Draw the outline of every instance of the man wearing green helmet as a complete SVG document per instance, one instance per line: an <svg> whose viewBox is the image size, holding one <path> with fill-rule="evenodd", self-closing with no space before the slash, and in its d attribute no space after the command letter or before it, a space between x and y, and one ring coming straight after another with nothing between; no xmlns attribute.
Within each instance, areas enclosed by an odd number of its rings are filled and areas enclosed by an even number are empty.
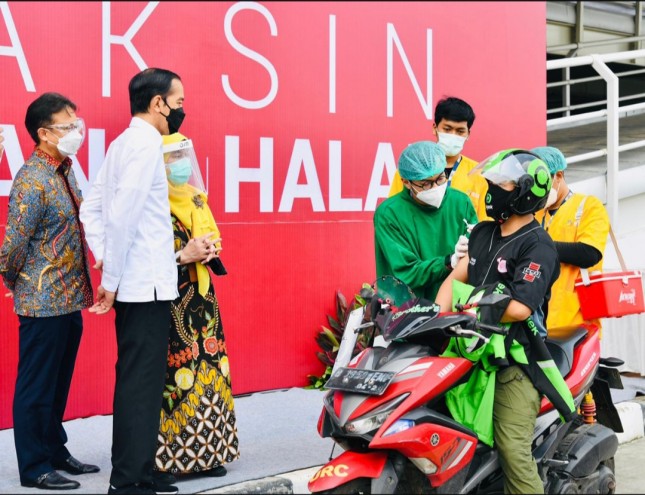
<svg viewBox="0 0 645 495"><path fill-rule="evenodd" d="M433 300L441 283L457 263L458 259L466 254L468 242L467 234L469 225L477 222L476 212L467 195L453 188L447 188L447 180L444 170L446 166L445 152L435 142L421 141L409 145L402 153L398 162L398 170L404 186L402 191L381 203L374 213L374 223L377 276L392 275L404 282L420 297Z"/></svg>
<svg viewBox="0 0 645 495"><path fill-rule="evenodd" d="M504 285L511 295L511 299L499 322L485 323L510 323L509 333L504 342L506 358L500 361L495 378L495 394L492 416L495 446L500 454L500 461L504 474L504 493L545 493L531 449L535 421L540 409L542 395L546 396L559 411L563 420L568 421L577 416L571 393L545 346L539 327L543 325L540 307L549 299L551 287L559 275L560 267L555 247L552 240L534 217L534 212L545 207L552 181L548 166L532 152L512 148L496 153L479 164L471 173L480 173L488 183L486 198L487 214L494 220L479 222L471 233L468 251L441 286L436 299L443 311L451 311L453 279L476 287Z"/></svg>

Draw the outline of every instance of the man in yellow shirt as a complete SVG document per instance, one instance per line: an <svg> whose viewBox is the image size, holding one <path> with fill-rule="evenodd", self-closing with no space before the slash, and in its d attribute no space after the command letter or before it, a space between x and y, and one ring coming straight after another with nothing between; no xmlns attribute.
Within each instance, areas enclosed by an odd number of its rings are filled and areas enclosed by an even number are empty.
<svg viewBox="0 0 645 495"><path fill-rule="evenodd" d="M490 220L486 213L485 202L487 187L486 181L478 174L469 175L470 171L476 166L477 162L460 154L465 142L470 135L470 131L475 119L475 115L471 106L465 101L455 97L448 97L439 101L435 107L434 114L433 133L439 145L446 154L446 167L445 172L448 179L448 185L467 194L471 200L476 211L478 220ZM403 190L403 186L398 170L393 179L389 196L396 194Z"/></svg>
<svg viewBox="0 0 645 495"><path fill-rule="evenodd" d="M564 155L555 147L538 147L531 150L547 164L553 177L551 193L544 209L536 212L535 216L549 234L556 246L561 265L560 275L552 287L546 322L549 337L566 337L582 324L594 324L600 327L600 320L585 321L580 310L580 305L574 286L576 279L580 277L580 268L587 268L589 272L602 270L603 256L610 225L608 215L602 202L595 196L572 192L566 183L564 173L567 165Z"/></svg>

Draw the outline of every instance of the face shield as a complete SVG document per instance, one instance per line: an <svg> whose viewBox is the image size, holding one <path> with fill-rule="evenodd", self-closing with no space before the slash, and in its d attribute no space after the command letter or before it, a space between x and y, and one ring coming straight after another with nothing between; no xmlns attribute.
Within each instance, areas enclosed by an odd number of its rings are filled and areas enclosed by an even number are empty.
<svg viewBox="0 0 645 495"><path fill-rule="evenodd" d="M187 139L181 141L164 145L162 148L167 177L170 185L180 189L184 188L189 189L193 188L205 194L206 190L194 150L192 140Z"/></svg>
<svg viewBox="0 0 645 495"><path fill-rule="evenodd" d="M506 150L498 152L494 154L478 164L468 175L480 174L487 180L494 184L501 186L512 184L517 186L524 175L530 174L530 165L539 158L533 154L522 150Z"/></svg>

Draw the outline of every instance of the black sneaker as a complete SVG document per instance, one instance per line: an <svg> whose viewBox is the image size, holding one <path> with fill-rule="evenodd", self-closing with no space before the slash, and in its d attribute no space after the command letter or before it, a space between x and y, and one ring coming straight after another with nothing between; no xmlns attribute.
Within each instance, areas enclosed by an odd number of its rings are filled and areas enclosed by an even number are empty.
<svg viewBox="0 0 645 495"><path fill-rule="evenodd" d="M114 495L121 495L140 494L153 495L157 493L151 488L151 486L139 484L131 484L118 488L111 485L110 486L107 493Z"/></svg>
<svg viewBox="0 0 645 495"><path fill-rule="evenodd" d="M156 481L152 481L154 482L148 486L152 489L154 494L161 495L174 495L178 493L178 489L175 485L163 484Z"/></svg>
<svg viewBox="0 0 645 495"><path fill-rule="evenodd" d="M154 470L152 474L153 482L162 485L170 485L175 484L177 480L175 476L168 472L163 472Z"/></svg>

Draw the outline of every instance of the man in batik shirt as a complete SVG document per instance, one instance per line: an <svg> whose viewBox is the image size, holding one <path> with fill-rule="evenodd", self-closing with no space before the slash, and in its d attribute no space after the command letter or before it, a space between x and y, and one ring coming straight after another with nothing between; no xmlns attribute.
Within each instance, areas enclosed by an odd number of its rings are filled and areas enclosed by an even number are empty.
<svg viewBox="0 0 645 495"><path fill-rule="evenodd" d="M61 490L78 488L80 484L59 474L56 468L76 475L100 471L97 466L82 463L73 457L65 446L67 438L62 422L82 331L81 310L92 305L92 292L86 246L78 213L82 197L71 167L70 155L76 154L84 139L84 123L75 113L76 105L58 93L45 93L32 102L27 109L25 125L36 145L32 154L18 171L11 188L5 236L0 251L0 274L14 301L14 308L19 320L19 359L13 406L14 435L21 485L30 487Z"/></svg>

